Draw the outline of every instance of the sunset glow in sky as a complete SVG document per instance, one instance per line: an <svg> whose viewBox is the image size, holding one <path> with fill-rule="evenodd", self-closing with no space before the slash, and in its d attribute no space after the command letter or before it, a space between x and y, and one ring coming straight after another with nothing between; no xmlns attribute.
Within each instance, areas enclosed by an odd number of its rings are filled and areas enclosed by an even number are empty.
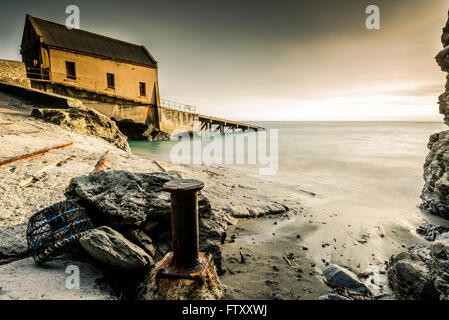
<svg viewBox="0 0 449 320"><path fill-rule="evenodd" d="M238 120L436 120L443 118L438 113L437 96L444 91L445 77L433 58L442 47L440 40L441 31L447 19L448 3L443 0L418 0L268 1L112 1L80 1L75 2L80 8L82 29L146 46L159 63L159 81L161 98L196 105L200 113ZM65 9L72 1L14 1L1 5L0 16L0 59L20 60L19 47L26 13L59 23L65 23ZM365 25L365 9L370 3L380 7L381 30L366 30Z"/></svg>

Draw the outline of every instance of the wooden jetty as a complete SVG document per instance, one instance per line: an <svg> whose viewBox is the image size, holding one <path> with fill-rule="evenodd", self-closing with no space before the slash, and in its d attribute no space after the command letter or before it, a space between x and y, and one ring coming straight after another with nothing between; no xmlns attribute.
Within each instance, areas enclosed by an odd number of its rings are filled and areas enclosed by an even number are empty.
<svg viewBox="0 0 449 320"><path fill-rule="evenodd" d="M236 121L228 120L220 118L199 114L198 119L200 122L200 131L204 130L207 132L211 132L212 128L212 125L216 125L214 131L218 131L222 134L225 134L231 131L234 133L236 129L240 129L244 132L248 130L255 130L253 131L266 130L262 127L261 127Z"/></svg>

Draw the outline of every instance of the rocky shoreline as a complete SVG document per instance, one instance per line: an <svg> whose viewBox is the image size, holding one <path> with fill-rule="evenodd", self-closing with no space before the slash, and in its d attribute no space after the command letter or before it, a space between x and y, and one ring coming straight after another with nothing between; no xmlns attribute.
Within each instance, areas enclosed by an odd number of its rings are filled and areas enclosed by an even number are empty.
<svg viewBox="0 0 449 320"><path fill-rule="evenodd" d="M173 179L190 178L204 181L205 187L199 197L200 229L200 250L212 253L215 266L225 290L196 296L196 298L211 298L242 299L241 292L249 298L282 299L373 299L374 295L365 283L371 275L359 275L356 271L333 264L327 264L321 274L307 255L307 251L274 257L278 248L271 253L258 251L259 246L246 246L235 240L245 229L239 222L258 217L273 217L274 226L302 214L303 209L297 198L269 199L259 186L257 180L247 177L244 184L239 175L221 167L176 165L157 162L130 154L125 144L126 140L113 121L87 109L75 109L59 111L40 109L12 96L0 93L0 112L2 120L14 123L14 127L1 128L3 149L11 151L4 158L52 145L73 142L73 146L5 166L0 171L1 178L0 187L4 194L0 219L0 283L4 284L0 293L0 299L140 299L155 298L151 291L145 290L153 285L148 277L155 266L171 248L169 193L162 192L162 184ZM44 263L44 268L37 266L29 255L25 234L28 218L37 211L64 199L74 199L87 209L95 227L80 239L80 245L69 253ZM64 284L53 282L36 291L38 283L49 282L50 273L47 266L52 266L56 281L61 281L67 264L79 266L89 276L76 294L66 292ZM253 287L241 288L241 278L249 276L255 269L258 278ZM104 169L93 173L98 163L107 156ZM29 290L23 281L29 281L28 275L33 275L34 286ZM39 131L39 134L21 135L24 131ZM296 241L302 242L298 234Z"/></svg>
<svg viewBox="0 0 449 320"><path fill-rule="evenodd" d="M441 225L433 225L429 223L424 223L417 228L416 232L431 243L424 245L420 244L409 247L407 250L392 256L388 263L388 275L389 283L398 299L405 300L449 300L449 245L449 228ZM443 131L431 135L427 146L430 151L426 158L424 165L424 185L421 196L422 202L420 208L427 213L449 219L449 163L447 157L449 146L449 131ZM443 72L449 73L449 18L443 30L441 39L444 49L439 52L436 57L437 62ZM445 92L440 95L438 99L440 113L444 116L444 122L449 126L449 74L446 78Z"/></svg>
<svg viewBox="0 0 449 320"><path fill-rule="evenodd" d="M201 249L212 253L217 270L222 274L222 247L226 229L240 219L262 216L292 214L295 210L254 191L245 185L224 179L220 169L202 166L198 168L156 162L130 154L126 140L112 120L86 108L74 108L62 111L39 109L13 96L0 93L0 116L2 121L14 124L7 127L0 127L2 153L2 160L21 154L25 154L54 145L72 143L70 147L45 153L41 156L14 162L0 168L2 198L0 217L0 299L24 299L135 298L137 285L142 283L144 276L171 248L169 194L162 191L162 183L182 177L203 180L206 186L200 197L200 237ZM25 236L28 218L35 212L67 198L75 198L88 208L97 227L80 240L79 250L45 263L44 267L53 265L56 273L64 273L63 266L68 261L78 261L83 268L96 268L88 271L95 279L75 295L64 293L64 284L46 285L49 291L39 296L25 285L26 274L34 274L34 284L47 282L50 275L47 267L41 268L30 258ZM91 174L96 165L107 153L107 160L104 170ZM124 270L134 270L129 276L113 277ZM95 284L99 281L105 283L107 294Z"/></svg>
<svg viewBox="0 0 449 320"><path fill-rule="evenodd" d="M272 193L263 185L272 183L249 177L241 178L241 174L220 166L190 165L175 165L131 154L127 140L165 140L169 136L148 124L137 124L129 120L116 121L86 107L76 106L66 109L45 109L8 94L0 93L0 122L11 124L0 128L0 148L3 152L0 161L46 149L39 157L26 158L0 167L0 269L0 299L159 299L172 298L211 299L286 299L365 300L403 299L408 300L449 299L449 226L422 223L415 231L401 225L377 225L366 233L363 225L355 234L347 228L340 239L334 232L330 241L325 228L315 234L321 245L320 257L310 256L304 238L339 215L320 208L323 212L318 218L306 210L296 193L286 186L277 185L278 193ZM157 293L152 275L158 263L171 250L170 195L162 189L163 183L181 178L196 179L204 182L205 188L199 193L200 237L200 250L213 254L213 269L218 272L219 278L211 277L212 289L194 293L179 289L179 294L168 296ZM71 198L87 209L95 227L80 238L74 250L37 266L30 255L26 238L27 223L32 214L55 203ZM421 209L429 214L449 219L449 194L448 163L449 130L431 135L428 146L430 150L425 162ZM80 290L72 291L65 286L68 266L77 266L83 274ZM362 269L358 262L348 265L338 260L349 252L347 261L361 259L369 248L371 252L389 245L379 262L372 252ZM440 111L449 125L449 77L445 92L439 97ZM435 58L444 72L449 72L449 50L446 46ZM443 46L449 45L449 19L442 36ZM289 222L297 222L295 230L288 230ZM378 247L365 247L369 242L377 241ZM287 231L277 237L280 226L284 226ZM271 238L263 235L256 241L261 230ZM315 198L315 192L306 194Z"/></svg>
<svg viewBox="0 0 449 320"><path fill-rule="evenodd" d="M150 275L155 266L171 248L169 193L162 192L162 184L173 179L190 178L203 181L205 186L199 197L200 229L200 249L211 253L224 290L199 294L196 298L253 299L277 299L366 300L395 298L388 287L387 270L391 270L390 283L398 298L404 297L394 289L400 287L402 269L398 266L411 256L401 256L391 259L388 265L371 267L361 272L325 259L319 267L307 253L308 248L301 244L303 231L297 231L292 238L280 238L271 244L255 242L251 224L248 219L262 217L273 226L288 224L292 219L304 219L304 228L312 225L297 197L286 189L281 198L270 198L258 179L246 177L244 183L239 174L218 166L197 166L175 165L132 155L128 150L126 139L113 121L86 109L71 110L60 112L40 109L12 96L0 93L0 118L14 124L7 128L0 127L5 158L54 145L74 142L70 147L49 152L42 156L16 162L0 168L0 188L3 193L0 217L0 299L158 299L147 289L153 286ZM74 199L87 208L96 227L81 238L78 249L38 266L29 255L25 236L28 218L34 213L63 199ZM67 292L64 282L67 265L76 265L86 275L78 292ZM437 239L442 228L423 227L421 231L427 239ZM95 171L102 159L107 159L103 170ZM250 275L253 280L249 286L241 287ZM25 283L32 275L34 284L29 288ZM254 238L250 243L240 240L249 236ZM282 252L292 246L301 250ZM323 248L331 244L323 242ZM39 284L48 283L38 289Z"/></svg>

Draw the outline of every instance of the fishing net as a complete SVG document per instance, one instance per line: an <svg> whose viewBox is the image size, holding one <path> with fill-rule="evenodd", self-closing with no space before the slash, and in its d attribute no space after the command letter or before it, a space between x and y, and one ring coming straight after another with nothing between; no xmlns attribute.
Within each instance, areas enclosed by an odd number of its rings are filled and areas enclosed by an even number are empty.
<svg viewBox="0 0 449 320"><path fill-rule="evenodd" d="M92 223L84 208L78 205L77 201L69 200L57 203L34 214L29 220L27 228L27 237L28 247L33 256L34 260L38 262L44 261L61 254L67 251L74 246L79 238L92 228Z"/></svg>

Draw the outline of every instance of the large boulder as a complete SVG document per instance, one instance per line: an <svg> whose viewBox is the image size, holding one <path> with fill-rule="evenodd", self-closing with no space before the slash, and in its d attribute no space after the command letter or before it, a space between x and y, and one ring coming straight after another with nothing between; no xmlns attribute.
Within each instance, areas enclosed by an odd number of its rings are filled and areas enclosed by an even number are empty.
<svg viewBox="0 0 449 320"><path fill-rule="evenodd" d="M322 273L326 280L326 283L333 287L337 289L341 289L349 291L350 293L354 293L362 295L370 295L370 290L358 279L357 275L348 269L339 265L331 264L323 269Z"/></svg>
<svg viewBox="0 0 449 320"><path fill-rule="evenodd" d="M153 257L156 253L156 248L152 240L143 230L136 228L126 228L128 229L124 229L125 234L124 235L125 237L142 248L149 254Z"/></svg>
<svg viewBox="0 0 449 320"><path fill-rule="evenodd" d="M433 225L429 223L421 223L416 230L417 233L423 236L426 240L431 241L433 241L439 237L440 235L449 231L449 227L442 226L438 225Z"/></svg>
<svg viewBox="0 0 449 320"><path fill-rule="evenodd" d="M389 261L388 272L389 283L398 299L407 300L449 300L449 237L441 237L441 235L429 246L414 246L409 248L407 252L402 252L391 257Z"/></svg>
<svg viewBox="0 0 449 320"><path fill-rule="evenodd" d="M118 232L106 226L102 226L88 231L88 233L80 238L80 244L90 256L112 268L128 271L132 271L144 269L147 265L152 266L154 263L150 255L146 253L143 249L132 243Z"/></svg>
<svg viewBox="0 0 449 320"><path fill-rule="evenodd" d="M160 259L171 250L171 213L170 194L163 190L163 183L181 178L177 173L133 173L125 171L102 171L86 176L82 176L72 179L65 194L70 198L77 198L88 210L96 225L107 225L119 231L126 237L149 252L153 250L151 246L155 247L157 251L153 258ZM220 239L227 226L233 222L233 218L226 213L216 210L212 210L209 200L200 192L198 197L199 201L199 216L200 250L213 253L215 264L221 273L221 248ZM143 236L142 231L147 235L148 239ZM140 230L137 236L136 229Z"/></svg>
<svg viewBox="0 0 449 320"><path fill-rule="evenodd" d="M117 125L121 132L127 136L129 140L145 140L154 141L169 140L170 136L168 133L161 131L155 127L151 124L137 123L130 119L118 120L113 119Z"/></svg>
<svg viewBox="0 0 449 320"><path fill-rule="evenodd" d="M113 289L105 280L106 274L100 269L89 263L75 259L68 255L64 255L37 265L31 257L0 266L0 300L78 300L82 299L93 300L104 300L117 299ZM77 273L79 276L79 289L71 285L76 285L75 278ZM69 285L67 288L67 281Z"/></svg>
<svg viewBox="0 0 449 320"><path fill-rule="evenodd" d="M121 132L115 123L108 117L100 113L93 109L90 108L84 107L74 107L66 109L33 109L31 115L44 120L70 129L76 132L93 135L99 137L128 152L130 151L126 136Z"/></svg>
<svg viewBox="0 0 449 320"><path fill-rule="evenodd" d="M424 166L424 177L425 183L422 191L421 198L422 199L421 208L425 211L429 213L441 216L445 218L449 218L449 131L444 131L439 133L433 134L430 138L428 145L430 151L426 158Z"/></svg>
<svg viewBox="0 0 449 320"><path fill-rule="evenodd" d="M176 175L169 173L133 173L121 170L113 170L109 171L102 171L89 175L72 178L65 194L70 198L77 198L90 209L91 214L99 223L119 229L127 226L142 228L151 236L159 230L170 227L170 217L171 213L170 194L163 190L163 183L180 178ZM211 210L209 201L200 192L199 197L199 210L200 214Z"/></svg>

